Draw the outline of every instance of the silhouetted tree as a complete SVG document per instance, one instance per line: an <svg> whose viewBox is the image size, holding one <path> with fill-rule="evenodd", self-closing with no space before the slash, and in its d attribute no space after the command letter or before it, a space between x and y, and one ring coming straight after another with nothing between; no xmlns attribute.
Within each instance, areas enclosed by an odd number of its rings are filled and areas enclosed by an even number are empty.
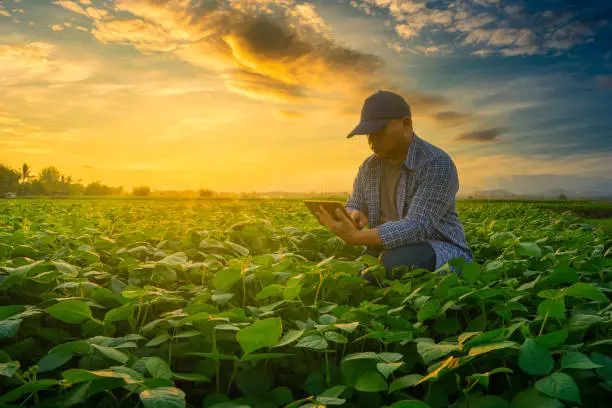
<svg viewBox="0 0 612 408"><path fill-rule="evenodd" d="M199 192L199 196L202 197L211 197L215 195L215 193L213 190L207 189L200 189Z"/></svg>
<svg viewBox="0 0 612 408"><path fill-rule="evenodd" d="M41 170L39 177L41 183L45 194L56 194L60 192L61 186L61 175L58 169L52 166L50 166Z"/></svg>
<svg viewBox="0 0 612 408"><path fill-rule="evenodd" d="M24 183L31 177L30 172L30 168L27 163L22 164L21 179L22 184Z"/></svg>
<svg viewBox="0 0 612 408"><path fill-rule="evenodd" d="M150 187L146 186L137 186L139 187L134 187L132 192L133 196L148 196L150 193L151 192Z"/></svg>
<svg viewBox="0 0 612 408"><path fill-rule="evenodd" d="M17 192L19 187L20 173L17 171L7 166L0 164L0 193Z"/></svg>

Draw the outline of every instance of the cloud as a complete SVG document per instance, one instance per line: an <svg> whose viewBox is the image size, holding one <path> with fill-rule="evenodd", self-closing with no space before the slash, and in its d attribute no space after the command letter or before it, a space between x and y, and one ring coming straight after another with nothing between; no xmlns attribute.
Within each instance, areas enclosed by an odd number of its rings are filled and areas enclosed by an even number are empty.
<svg viewBox="0 0 612 408"><path fill-rule="evenodd" d="M42 41L11 45L0 45L0 85L10 86L27 83L33 81L40 81L48 83L65 83L81 81L92 76L97 69L94 63L73 60L57 55L57 46L51 43Z"/></svg>
<svg viewBox="0 0 612 408"><path fill-rule="evenodd" d="M225 81L228 89L254 99L281 102L291 102L310 94L322 98L340 93L351 95L362 94L384 80L380 77L372 74L384 70L384 62L381 58L336 44L329 34L329 27L311 4L294 5L291 1L275 1L231 2L225 7L210 5L199 7L188 1L178 0L168 2L157 0L116 0L116 10L131 13L134 17L109 19L94 22L93 35L103 43L130 44L142 51L170 52L195 66L216 70Z"/></svg>
<svg viewBox="0 0 612 408"><path fill-rule="evenodd" d="M506 188L515 193L528 194L538 194L555 189L561 189L576 193L586 192L590 191L595 192L597 191L608 194L612 194L612 179L598 176L590 176L571 174L514 174L502 176L486 178L487 183L496 188Z"/></svg>
<svg viewBox="0 0 612 408"><path fill-rule="evenodd" d="M441 111L443 112L438 112L432 115L434 120L439 124L445 127L452 127L464 124L473 120L473 115L471 114L454 111Z"/></svg>
<svg viewBox="0 0 612 408"><path fill-rule="evenodd" d="M90 7L83 8L82 6L72 1L66 0L58 0L53 3L64 8L65 9L73 12L90 18L96 21L101 20L110 14L107 10ZM90 5L92 2L81 2L82 5Z"/></svg>
<svg viewBox="0 0 612 408"><path fill-rule="evenodd" d="M296 103L301 102L307 95L307 89L298 85L292 85L268 76L243 70L227 71L222 76L226 81L226 85L229 90L258 100L282 103Z"/></svg>
<svg viewBox="0 0 612 408"><path fill-rule="evenodd" d="M23 120L19 118L8 112L4 112L0 111L0 136L16 137L17 138L22 137L26 134L40 130L40 128L36 126L28 124ZM2 139L5 144L8 140ZM14 139L10 139L11 141Z"/></svg>
<svg viewBox="0 0 612 408"><path fill-rule="evenodd" d="M571 5L560 4L555 10L535 11L528 11L520 5L503 6L502 2L497 0L477 0L470 2L454 2L412 1L400 2L388 0L353 0L349 4L369 14L374 14L381 8L391 19L390 23L397 38L388 39L389 46L398 52L409 52L417 54L436 55L440 53L419 53L415 48L425 39L430 47L449 44L448 36L440 35L440 31L456 35L455 41L449 42L455 46L446 50L445 55L462 48L473 48L470 53L484 57L490 55L519 56L565 52L577 46L594 40L598 30L610 24L612 13L601 5L588 5L578 8ZM408 41L414 44L401 44L401 41Z"/></svg>
<svg viewBox="0 0 612 408"><path fill-rule="evenodd" d="M504 128L494 127L490 128L468 132L462 134L455 138L455 141L463 141L488 142L499 141L498 136L508 131Z"/></svg>
<svg viewBox="0 0 612 408"><path fill-rule="evenodd" d="M604 89L608 89L612 90L612 75L600 75L596 77L595 78L596 82L600 87Z"/></svg>
<svg viewBox="0 0 612 408"><path fill-rule="evenodd" d="M281 118L292 119L298 119L303 117L304 116L302 112L293 110L281 109L279 109L275 111Z"/></svg>

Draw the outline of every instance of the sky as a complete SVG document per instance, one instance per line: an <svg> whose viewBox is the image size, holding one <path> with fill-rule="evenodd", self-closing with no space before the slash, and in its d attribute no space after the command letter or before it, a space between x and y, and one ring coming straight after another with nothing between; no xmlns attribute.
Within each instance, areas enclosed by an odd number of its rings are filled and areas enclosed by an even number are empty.
<svg viewBox="0 0 612 408"><path fill-rule="evenodd" d="M278 0L0 0L0 162L19 170L26 162L35 174L48 165L85 183L98 180L113 186L149 185L153 190L209 188L218 191L350 191L359 166L371 153L365 136L345 138L358 122L364 98L381 89L397 92L411 105L415 134L449 153L458 168L461 193L493 188L510 188L517 192L554 188L582 191L612 187L612 8L608 0L466 1L323 0L313 1Z"/></svg>

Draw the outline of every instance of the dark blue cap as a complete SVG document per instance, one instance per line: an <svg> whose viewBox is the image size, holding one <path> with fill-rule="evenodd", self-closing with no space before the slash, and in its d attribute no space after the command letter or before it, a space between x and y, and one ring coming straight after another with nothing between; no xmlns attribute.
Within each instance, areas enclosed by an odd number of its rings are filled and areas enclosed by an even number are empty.
<svg viewBox="0 0 612 408"><path fill-rule="evenodd" d="M380 129L391 119L401 118L406 116L411 117L411 109L407 102L399 95L390 91L380 90L369 96L365 101L362 109L360 123L346 136L349 138L355 135L361 135L373 133Z"/></svg>

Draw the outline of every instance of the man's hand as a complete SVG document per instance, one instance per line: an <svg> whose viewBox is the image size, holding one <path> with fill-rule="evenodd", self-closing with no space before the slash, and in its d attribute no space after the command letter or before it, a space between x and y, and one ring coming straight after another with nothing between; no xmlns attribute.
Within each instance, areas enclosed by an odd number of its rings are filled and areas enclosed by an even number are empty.
<svg viewBox="0 0 612 408"><path fill-rule="evenodd" d="M322 205L318 205L320 210L317 214L319 221L339 237L349 244L356 244L355 240L359 232L351 220L347 217L345 213L339 209L337 209L335 214L339 221L336 221L327 211Z"/></svg>
<svg viewBox="0 0 612 408"><path fill-rule="evenodd" d="M347 209L351 218L353 219L359 230L363 229L365 225L369 224L368 223L368 217L361 212L362 211L356 210Z"/></svg>

